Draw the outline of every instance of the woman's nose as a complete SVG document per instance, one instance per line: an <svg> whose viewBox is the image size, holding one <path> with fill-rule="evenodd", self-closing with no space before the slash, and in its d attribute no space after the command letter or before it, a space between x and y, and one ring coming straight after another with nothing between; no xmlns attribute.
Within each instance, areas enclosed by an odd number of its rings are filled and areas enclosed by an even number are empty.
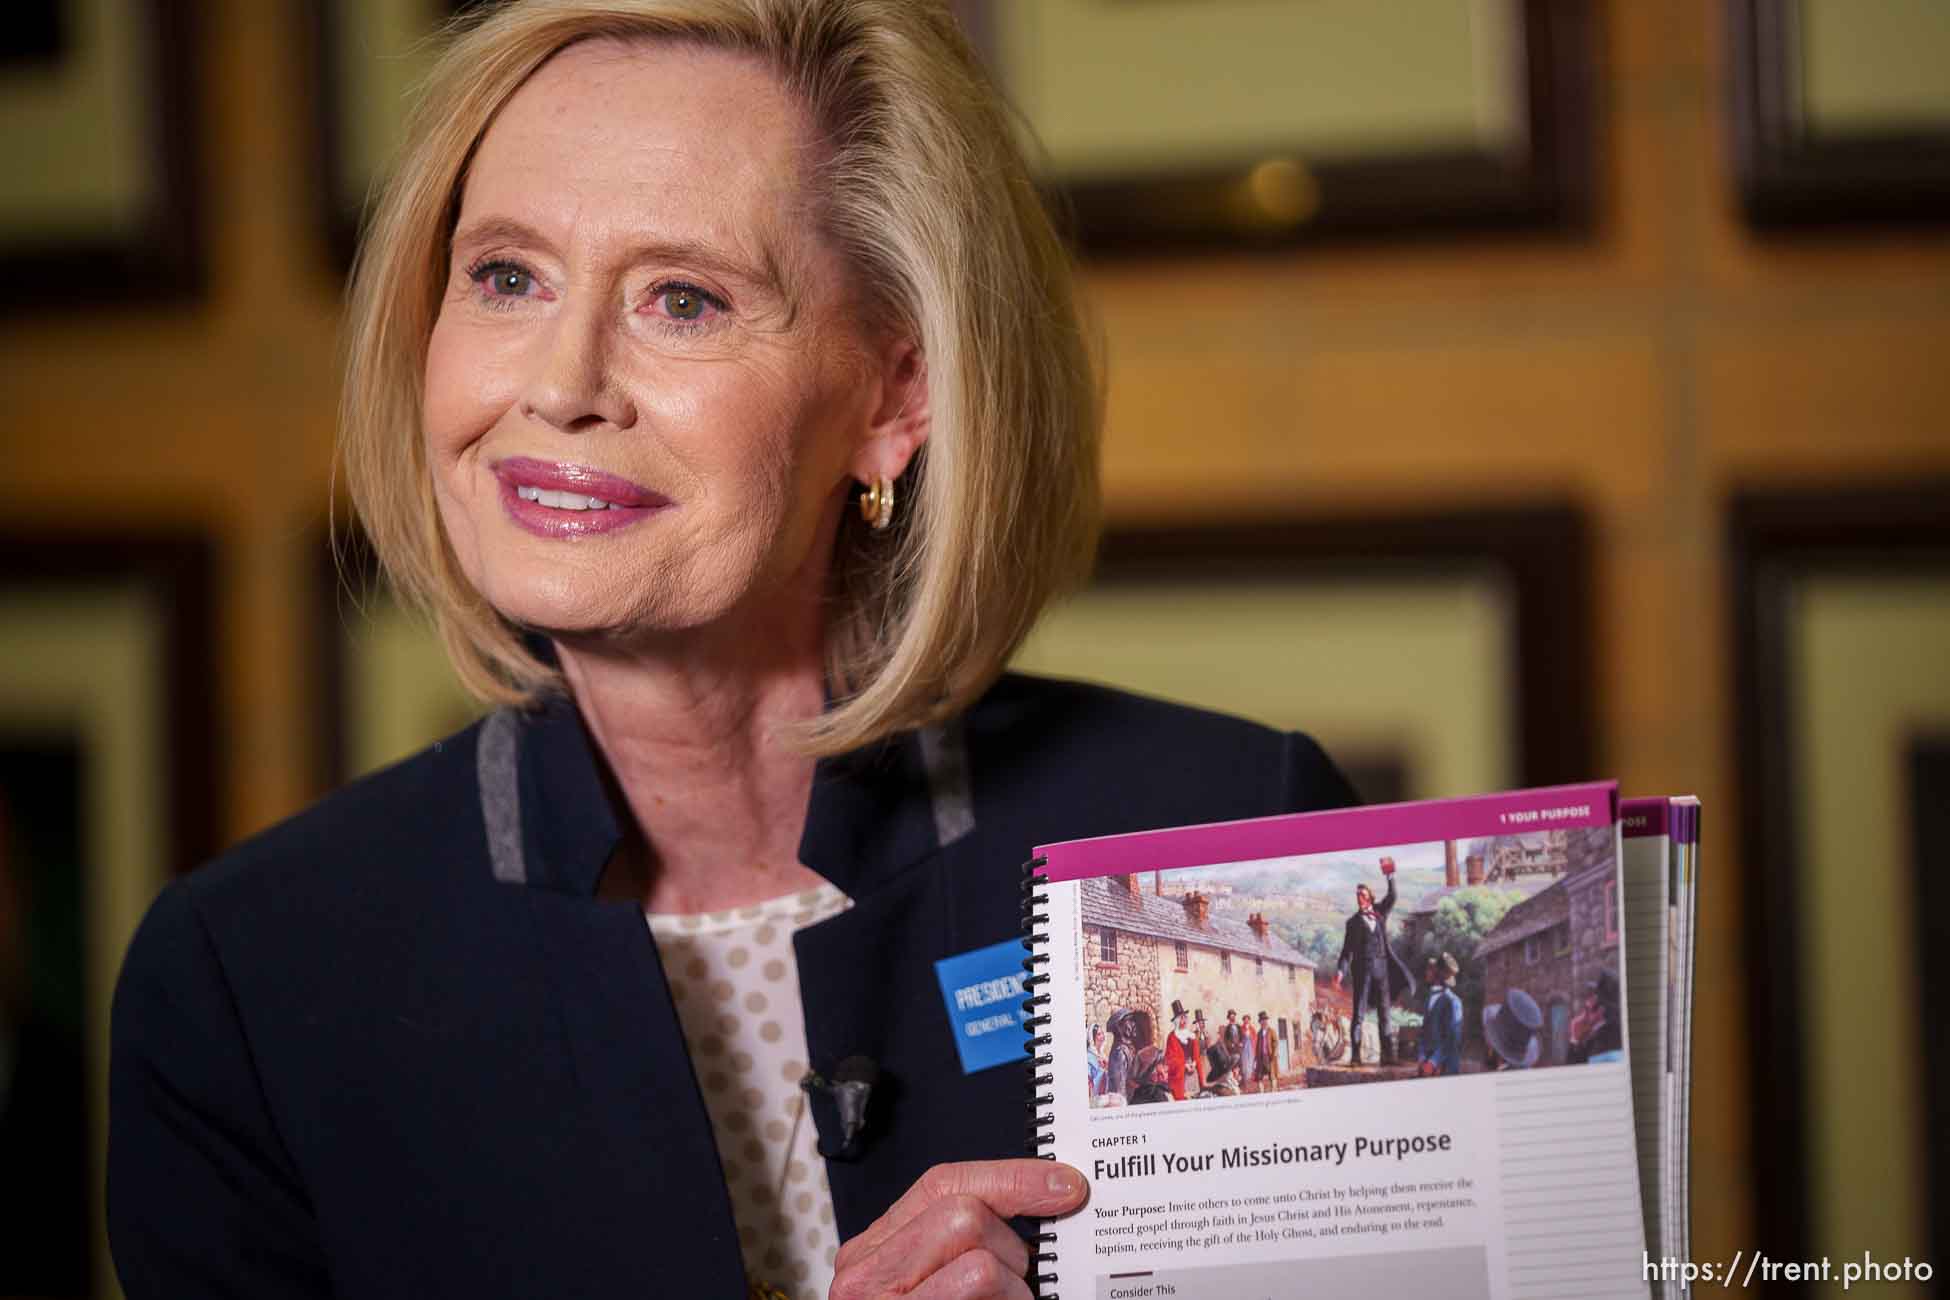
<svg viewBox="0 0 1950 1300"><path fill-rule="evenodd" d="M540 348L534 373L520 406L524 414L564 432L579 433L603 428L630 429L637 420L637 409L613 370L612 355L615 344L599 306L593 302L559 312Z"/></svg>

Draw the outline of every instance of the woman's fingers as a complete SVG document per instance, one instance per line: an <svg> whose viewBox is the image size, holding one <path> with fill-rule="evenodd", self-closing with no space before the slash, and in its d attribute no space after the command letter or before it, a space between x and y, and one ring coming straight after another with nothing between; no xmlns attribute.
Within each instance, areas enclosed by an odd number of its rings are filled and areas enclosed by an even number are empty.
<svg viewBox="0 0 1950 1300"><path fill-rule="evenodd" d="M862 1300L893 1295L935 1295L972 1298L1003 1294L999 1279L1024 1276L1028 1263L1028 1248L1004 1222L982 1202L970 1196L951 1196L935 1201L873 1247L836 1260L836 1273L830 1300Z"/></svg>
<svg viewBox="0 0 1950 1300"><path fill-rule="evenodd" d="M1032 1158L982 1162L960 1162L933 1166L867 1230L841 1247L841 1261L850 1253L868 1253L936 1201L955 1196L970 1196L986 1205L996 1215L1003 1218L1018 1216L1052 1217L1072 1211L1082 1204L1087 1185L1081 1173L1068 1165Z"/></svg>
<svg viewBox="0 0 1950 1300"><path fill-rule="evenodd" d="M1031 1300L1032 1292L1022 1274L1003 1271L993 1255L975 1250L959 1257L937 1272L912 1293L914 1300Z"/></svg>
<svg viewBox="0 0 1950 1300"><path fill-rule="evenodd" d="M1009 1274L1025 1274L1028 1262L1028 1247L985 1203L971 1196L957 1195L938 1200L885 1240L873 1255L873 1269L901 1294L914 1290L952 1262L970 1254L986 1254Z"/></svg>
<svg viewBox="0 0 1950 1300"><path fill-rule="evenodd" d="M1034 1159L947 1164L931 1169L873 1225L841 1247L829 1300L874 1300L892 1294L959 1300L1027 1297L1028 1248L1004 1220L1017 1214L1044 1217L1067 1213L1082 1203L1087 1188L1081 1175L1071 1167Z"/></svg>

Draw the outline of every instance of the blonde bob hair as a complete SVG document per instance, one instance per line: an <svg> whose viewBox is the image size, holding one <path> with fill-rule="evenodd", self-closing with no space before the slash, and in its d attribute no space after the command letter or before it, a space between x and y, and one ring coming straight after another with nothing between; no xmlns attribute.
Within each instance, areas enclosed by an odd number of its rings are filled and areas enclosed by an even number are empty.
<svg viewBox="0 0 1950 1300"><path fill-rule="evenodd" d="M883 328L913 341L923 355L931 419L929 438L900 481L895 526L874 534L849 510L832 559L825 642L830 707L791 739L813 754L839 753L961 711L1000 674L1050 596L1086 575L1098 522L1097 457L1101 400L1067 255L1037 195L1005 110L942 0L515 0L455 29L421 91L393 177L376 207L353 274L340 445L347 482L377 555L398 592L432 613L461 681L486 702L527 706L563 686L558 672L465 579L439 519L422 435L421 400L426 350L448 276L449 245L471 156L498 110L540 66L568 45L588 39L679 41L757 55L800 97L821 146L809 183L822 232L845 257Z"/></svg>

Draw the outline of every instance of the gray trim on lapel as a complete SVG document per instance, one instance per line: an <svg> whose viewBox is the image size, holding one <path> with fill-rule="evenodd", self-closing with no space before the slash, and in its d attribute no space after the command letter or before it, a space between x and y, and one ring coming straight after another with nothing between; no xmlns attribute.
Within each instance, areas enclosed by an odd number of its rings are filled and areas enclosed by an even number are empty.
<svg viewBox="0 0 1950 1300"><path fill-rule="evenodd" d="M961 723L958 719L920 729L917 734L929 786L938 847L945 848L975 830L968 755Z"/></svg>
<svg viewBox="0 0 1950 1300"><path fill-rule="evenodd" d="M511 708L502 708L485 718L477 739L477 775L483 822L495 880L511 884L528 884L520 804L518 750L519 715Z"/></svg>

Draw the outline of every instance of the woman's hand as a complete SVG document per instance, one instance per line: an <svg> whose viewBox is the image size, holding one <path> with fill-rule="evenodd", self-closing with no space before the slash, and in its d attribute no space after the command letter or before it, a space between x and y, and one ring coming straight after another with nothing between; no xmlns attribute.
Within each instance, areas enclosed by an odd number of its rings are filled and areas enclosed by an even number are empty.
<svg viewBox="0 0 1950 1300"><path fill-rule="evenodd" d="M1081 1207L1088 1193L1084 1177L1072 1167L1041 1159L1026 1159L945 1164L933 1167L879 1219L839 1249L829 1300L879 1300L887 1296L913 1296L933 1300L1026 1300L1032 1295L1026 1281L1030 1251L1005 1220L1013 1216L1055 1217Z"/></svg>

